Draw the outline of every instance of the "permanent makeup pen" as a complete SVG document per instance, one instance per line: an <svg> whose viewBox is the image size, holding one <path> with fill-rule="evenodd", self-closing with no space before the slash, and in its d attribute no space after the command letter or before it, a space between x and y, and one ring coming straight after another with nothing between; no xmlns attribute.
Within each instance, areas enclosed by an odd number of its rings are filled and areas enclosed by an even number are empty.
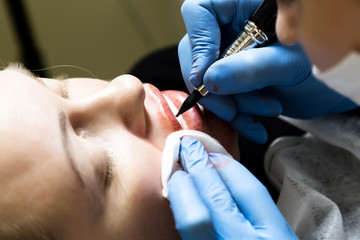
<svg viewBox="0 0 360 240"><path fill-rule="evenodd" d="M244 31L224 52L221 58L223 58L239 52L245 50L266 45L269 41L275 37L275 25L277 10L276 0L264 0L249 19L245 23ZM208 93L208 91L203 84L195 88L195 89L185 100L176 116L177 117L191 108L204 96Z"/></svg>

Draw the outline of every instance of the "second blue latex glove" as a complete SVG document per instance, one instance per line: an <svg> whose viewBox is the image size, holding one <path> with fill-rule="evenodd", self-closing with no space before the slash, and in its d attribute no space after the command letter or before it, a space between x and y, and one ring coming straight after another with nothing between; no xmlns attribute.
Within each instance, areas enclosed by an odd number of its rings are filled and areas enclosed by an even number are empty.
<svg viewBox="0 0 360 240"><path fill-rule="evenodd" d="M170 179L168 187L170 204L177 228L183 240L245 239L250 240L260 239L267 240L273 239L280 240L284 239L289 240L298 239L276 206L265 187L245 168L239 163L233 159L221 154L212 153L208 154L200 142L192 137L184 137L181 143L180 154L181 160L185 162L188 173L181 171L175 172Z"/></svg>

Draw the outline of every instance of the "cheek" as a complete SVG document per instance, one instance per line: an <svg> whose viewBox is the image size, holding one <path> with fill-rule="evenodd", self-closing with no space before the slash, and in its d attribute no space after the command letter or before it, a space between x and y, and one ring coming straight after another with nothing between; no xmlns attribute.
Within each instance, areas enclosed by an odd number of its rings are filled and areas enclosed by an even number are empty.
<svg viewBox="0 0 360 240"><path fill-rule="evenodd" d="M111 222L116 223L113 228L122 232L122 235L131 236L129 239L138 239L136 234L143 234L146 230L146 226L156 223L157 219L161 217L162 213L167 211L168 205L161 193L162 188L161 183L161 152L148 145L138 143L133 147L127 148L131 154L122 159L119 167L119 184L113 193L110 212L113 217Z"/></svg>
<svg viewBox="0 0 360 240"><path fill-rule="evenodd" d="M144 144L142 145L138 144L133 150L132 159L128 166L129 166L132 176L131 180L133 187L132 193L136 198L136 195L150 195L153 193L161 195L161 162L162 152L150 144Z"/></svg>
<svg viewBox="0 0 360 240"><path fill-rule="evenodd" d="M303 46L312 63L316 65L319 69L324 70L328 69L344 56L344 54L348 51L347 47L347 43L346 39L340 39L343 37L333 37L334 30L329 27L329 25L321 21L311 22L310 23L308 19L304 19L301 23L300 39Z"/></svg>
<svg viewBox="0 0 360 240"><path fill-rule="evenodd" d="M122 138L126 141L118 141L123 143L117 147L119 150L118 161L116 161L116 182L120 183L118 191L123 195L123 198L130 202L138 198L142 198L153 195L161 195L161 162L162 152L151 144L152 143L137 137L131 137L126 134L127 138Z"/></svg>
<svg viewBox="0 0 360 240"><path fill-rule="evenodd" d="M343 12L348 12L342 10L340 1L316 0L318 1L308 0L303 0L299 14L299 38L307 54L312 62L313 63L322 70L326 70L337 62L349 51L351 44L349 40L348 34L339 34L339 32L353 32L353 30L348 28L348 24L344 23L344 16L338 13Z"/></svg>

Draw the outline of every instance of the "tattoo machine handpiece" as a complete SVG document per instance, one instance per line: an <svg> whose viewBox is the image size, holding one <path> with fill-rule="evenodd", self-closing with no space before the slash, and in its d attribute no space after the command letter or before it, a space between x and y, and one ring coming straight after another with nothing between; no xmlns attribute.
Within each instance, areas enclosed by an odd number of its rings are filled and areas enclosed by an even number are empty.
<svg viewBox="0 0 360 240"><path fill-rule="evenodd" d="M275 37L275 25L277 10L276 0L264 0L249 19L245 23L244 31L237 38L223 53L220 58L224 58L239 52L249 49L266 45L269 41ZM206 89L204 84L199 85L201 86L196 87L194 91L186 98L178 112L176 116L177 117L191 108L204 96L208 94L209 91Z"/></svg>

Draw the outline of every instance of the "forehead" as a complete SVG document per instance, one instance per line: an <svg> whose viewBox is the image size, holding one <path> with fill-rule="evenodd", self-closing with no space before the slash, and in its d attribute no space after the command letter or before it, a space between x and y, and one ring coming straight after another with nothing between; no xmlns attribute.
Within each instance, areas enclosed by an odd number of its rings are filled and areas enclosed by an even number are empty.
<svg viewBox="0 0 360 240"><path fill-rule="evenodd" d="M18 72L6 70L0 72L0 110L1 114L0 121L0 129L1 133L0 138L0 147L9 147L4 149L13 150L17 155L21 154L29 154L21 150L30 151L34 155L43 151L47 150L47 146L58 144L56 139L59 139L60 133L57 126L58 122L57 115L57 109L54 105L53 98L47 89L28 76ZM44 139L52 139L52 141L45 142Z"/></svg>
<svg viewBox="0 0 360 240"><path fill-rule="evenodd" d="M39 121L45 117L38 114L42 113L47 116L52 116L52 113L57 110L53 108L53 100L55 100L53 94L33 78L25 74L16 71L8 70L0 71L0 107L3 118L0 118L0 121L3 120L9 121L10 119L15 120L26 120L26 122L30 122L35 119ZM19 117L23 115L27 113L26 118L22 119ZM44 113L49 112L49 115Z"/></svg>

